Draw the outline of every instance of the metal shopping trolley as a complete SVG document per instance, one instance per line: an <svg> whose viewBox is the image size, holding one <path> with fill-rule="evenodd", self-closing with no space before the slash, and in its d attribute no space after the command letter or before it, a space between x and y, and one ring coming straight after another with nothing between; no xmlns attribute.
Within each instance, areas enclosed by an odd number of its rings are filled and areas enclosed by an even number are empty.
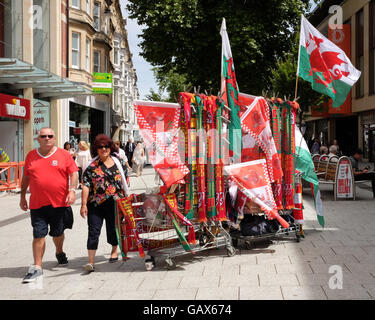
<svg viewBox="0 0 375 320"><path fill-rule="evenodd" d="M145 266L147 270L152 270L155 266L157 261L164 260L169 270L176 267L175 258L181 256L189 254L194 254L206 250L216 248L226 248L228 256L233 256L235 252L229 232L227 232L220 221L212 221L205 223L200 223L192 218L190 226L182 225L171 212L167 212L170 210L161 197L157 195L143 196L142 202L132 202L134 218L134 224L132 225L121 210L117 214L116 223L121 251L125 261L127 257L127 252L139 250L141 257L145 258ZM196 240L195 243L189 243L189 238L193 232Z"/></svg>

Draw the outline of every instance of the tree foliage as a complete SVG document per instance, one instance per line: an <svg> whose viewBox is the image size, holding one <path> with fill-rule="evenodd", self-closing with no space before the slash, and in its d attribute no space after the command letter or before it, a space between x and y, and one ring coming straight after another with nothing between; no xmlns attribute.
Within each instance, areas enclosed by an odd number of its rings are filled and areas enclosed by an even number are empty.
<svg viewBox="0 0 375 320"><path fill-rule="evenodd" d="M168 78L171 72L185 78L192 85L207 90L212 89L215 94L220 88L221 61L221 41L220 30L222 18L225 18L232 51L238 84L241 92L258 95L266 88L272 70L284 52L289 51L294 44L294 30L298 29L300 21L300 14L309 11L309 0L196 0L129 0L128 9L131 18L136 18L139 24L144 25L140 46L142 51L141 55L152 65L158 68L158 74Z"/></svg>

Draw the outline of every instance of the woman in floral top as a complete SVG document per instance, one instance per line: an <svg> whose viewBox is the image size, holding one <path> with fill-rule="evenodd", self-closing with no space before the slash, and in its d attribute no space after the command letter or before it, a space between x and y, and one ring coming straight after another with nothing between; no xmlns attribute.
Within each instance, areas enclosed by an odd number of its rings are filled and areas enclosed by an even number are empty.
<svg viewBox="0 0 375 320"><path fill-rule="evenodd" d="M114 262L118 260L117 246L118 246L115 227L115 201L127 195L128 191L123 172L126 164L116 158L117 147L109 137L103 134L99 134L95 139L91 147L91 152L93 160L86 169L83 174L83 180L81 210L80 213L83 218L88 218L88 239L87 243L88 255L88 263L85 267L86 271L91 272L95 270L94 265L95 256L99 241L100 232L103 224L103 220L106 220L106 225L107 241L112 247L109 262Z"/></svg>

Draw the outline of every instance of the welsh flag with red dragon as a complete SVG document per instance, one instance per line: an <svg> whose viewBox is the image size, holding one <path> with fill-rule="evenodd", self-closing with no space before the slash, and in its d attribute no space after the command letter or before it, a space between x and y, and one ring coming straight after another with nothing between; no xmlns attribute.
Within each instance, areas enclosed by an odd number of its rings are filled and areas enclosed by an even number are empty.
<svg viewBox="0 0 375 320"><path fill-rule="evenodd" d="M351 62L342 49L326 38L308 22L306 18L302 15L301 20L301 24L297 75L312 84L312 89L328 96L334 101L332 105L335 109L344 103L349 92L362 73L354 67Z"/></svg>

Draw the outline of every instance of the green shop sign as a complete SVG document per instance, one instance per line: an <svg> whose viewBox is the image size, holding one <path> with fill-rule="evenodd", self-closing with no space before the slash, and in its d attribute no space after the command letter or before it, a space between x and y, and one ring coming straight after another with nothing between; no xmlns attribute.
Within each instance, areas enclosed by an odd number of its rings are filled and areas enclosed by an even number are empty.
<svg viewBox="0 0 375 320"><path fill-rule="evenodd" d="M93 78L94 76L93 83L92 87L93 89L93 93L108 94L112 94L112 74L110 73L93 73Z"/></svg>

